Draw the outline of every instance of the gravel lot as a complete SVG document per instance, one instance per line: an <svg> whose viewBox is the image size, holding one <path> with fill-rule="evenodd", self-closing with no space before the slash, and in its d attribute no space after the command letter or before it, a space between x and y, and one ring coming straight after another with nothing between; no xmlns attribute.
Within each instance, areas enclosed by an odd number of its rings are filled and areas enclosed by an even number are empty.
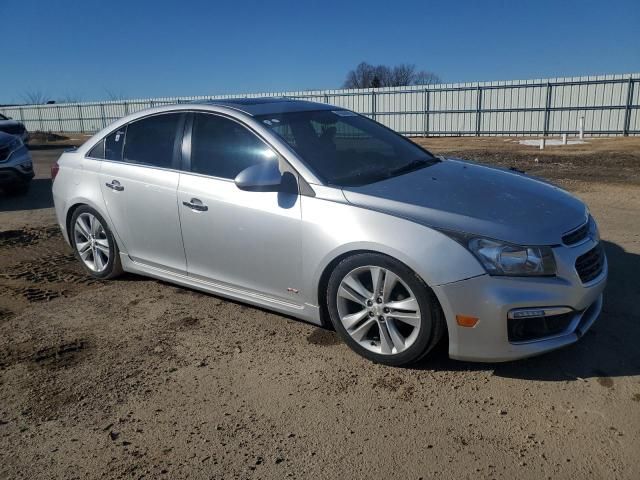
<svg viewBox="0 0 640 480"><path fill-rule="evenodd" d="M611 268L603 315L588 334L575 346L537 358L504 364L472 364L449 360L444 349L413 369L396 369L372 364L355 355L331 332L265 311L134 275L109 282L92 282L83 273L58 233L51 204L49 166L62 152L58 144L32 147L37 177L27 198L0 197L0 478L455 478L640 478L640 227L640 139L595 139L584 145L549 148L543 152L503 138L418 140L433 150L521 169L554 180L587 201L600 226Z"/></svg>

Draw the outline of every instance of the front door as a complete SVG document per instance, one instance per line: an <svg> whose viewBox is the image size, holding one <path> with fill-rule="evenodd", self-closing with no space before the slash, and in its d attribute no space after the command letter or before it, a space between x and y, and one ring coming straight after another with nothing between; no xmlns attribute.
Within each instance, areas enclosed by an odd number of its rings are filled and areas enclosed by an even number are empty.
<svg viewBox="0 0 640 480"><path fill-rule="evenodd" d="M233 180L240 171L257 163L277 159L277 154L253 132L234 120L214 114L194 113L191 134L191 152L187 172L182 173L178 193L179 210L189 275L218 282L244 290L249 290L294 303L298 300L296 292L301 284L301 213L300 202L294 177L290 172L284 175L294 184L279 192L251 192L238 189Z"/></svg>

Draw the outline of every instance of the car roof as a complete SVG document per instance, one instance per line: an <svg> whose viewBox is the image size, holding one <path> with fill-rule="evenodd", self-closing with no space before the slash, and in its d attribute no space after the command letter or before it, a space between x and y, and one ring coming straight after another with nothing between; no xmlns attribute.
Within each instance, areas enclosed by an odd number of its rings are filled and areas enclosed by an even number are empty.
<svg viewBox="0 0 640 480"><path fill-rule="evenodd" d="M239 98L221 99L193 102L200 104L226 107L241 111L249 115L254 116L294 112L324 110L339 110L340 108L334 106L321 103L302 100L291 99L284 97L259 97L255 98Z"/></svg>

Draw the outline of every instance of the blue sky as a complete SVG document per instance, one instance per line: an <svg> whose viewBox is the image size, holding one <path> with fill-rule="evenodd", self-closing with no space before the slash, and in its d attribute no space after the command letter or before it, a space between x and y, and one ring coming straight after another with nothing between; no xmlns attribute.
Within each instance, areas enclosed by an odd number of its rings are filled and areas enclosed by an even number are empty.
<svg viewBox="0 0 640 480"><path fill-rule="evenodd" d="M437 72L446 82L540 78L545 77L640 72L640 0L476 1L302 1L273 1L57 0L0 0L3 46L0 73L0 103L19 102L27 91L39 91L54 99L73 97L86 101L107 98L107 90L130 98L155 96L198 95L340 87L348 70L363 60L377 64L415 63L419 68Z"/></svg>

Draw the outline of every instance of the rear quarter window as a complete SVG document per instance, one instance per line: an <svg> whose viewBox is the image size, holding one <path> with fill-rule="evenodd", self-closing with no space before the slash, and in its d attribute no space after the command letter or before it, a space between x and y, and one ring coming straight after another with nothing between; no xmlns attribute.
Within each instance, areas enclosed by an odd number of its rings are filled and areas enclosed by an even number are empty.
<svg viewBox="0 0 640 480"><path fill-rule="evenodd" d="M123 157L123 148L125 141L127 127L125 126L112 133L105 138L104 145L104 158L108 160L118 161L122 161Z"/></svg>
<svg viewBox="0 0 640 480"><path fill-rule="evenodd" d="M89 157L97 159L104 159L105 157L105 140L103 139L91 149L87 155Z"/></svg>

